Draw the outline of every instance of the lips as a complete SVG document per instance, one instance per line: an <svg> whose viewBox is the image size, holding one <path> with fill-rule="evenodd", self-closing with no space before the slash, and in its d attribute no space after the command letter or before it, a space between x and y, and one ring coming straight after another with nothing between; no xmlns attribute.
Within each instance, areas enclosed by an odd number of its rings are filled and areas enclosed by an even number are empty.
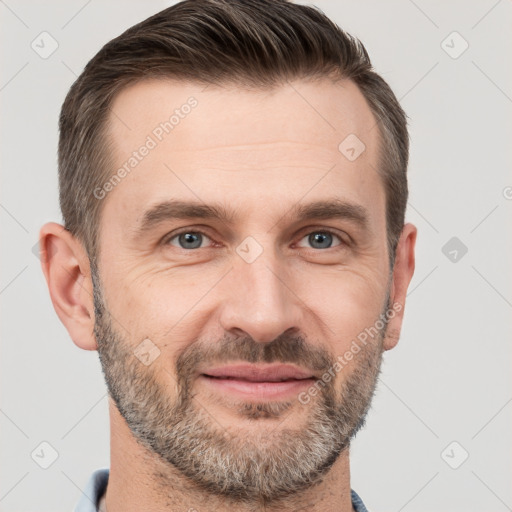
<svg viewBox="0 0 512 512"><path fill-rule="evenodd" d="M239 364L209 369L203 372L204 376L220 379L226 379L243 380L251 382L280 382L290 380L301 380L314 378L314 375L310 372L291 365L282 365L260 366L245 364Z"/></svg>
<svg viewBox="0 0 512 512"><path fill-rule="evenodd" d="M316 379L312 372L295 366L286 364L270 365L238 364L206 369L199 375L199 381L206 385L210 391L238 396L244 399L255 400L288 400L297 396L300 392L313 384Z"/></svg>

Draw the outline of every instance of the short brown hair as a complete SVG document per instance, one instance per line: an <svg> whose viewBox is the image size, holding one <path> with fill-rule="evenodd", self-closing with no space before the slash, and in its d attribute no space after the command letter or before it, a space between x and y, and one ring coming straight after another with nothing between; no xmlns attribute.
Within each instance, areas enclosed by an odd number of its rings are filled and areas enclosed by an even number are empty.
<svg viewBox="0 0 512 512"><path fill-rule="evenodd" d="M397 243L403 227L408 194L407 171L409 141L405 114L387 83L373 71L369 57L362 43L343 31L316 8L294 4L286 0L184 0L135 25L105 45L88 64L72 86L63 104L60 117L59 162L60 204L66 228L83 243L92 262L98 254L98 234L102 203L92 192L104 183L113 171L108 148L108 118L114 97L127 85L148 78L175 78L205 84L229 83L253 87L273 87L292 79L327 77L352 80L359 88L376 118L381 135L379 172L382 176L386 194L386 213L388 248L392 267Z"/></svg>

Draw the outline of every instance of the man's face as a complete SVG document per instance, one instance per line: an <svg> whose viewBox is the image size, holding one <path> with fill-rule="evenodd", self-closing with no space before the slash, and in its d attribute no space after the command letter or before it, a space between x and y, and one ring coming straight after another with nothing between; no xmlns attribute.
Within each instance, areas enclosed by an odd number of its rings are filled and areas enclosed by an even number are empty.
<svg viewBox="0 0 512 512"><path fill-rule="evenodd" d="M104 198L100 235L99 275L95 275L96 334L100 356L110 392L135 437L170 464L210 491L246 499L277 499L313 483L330 468L364 420L379 371L385 328L363 345L348 363L336 365L363 331L375 326L389 307L390 271L388 264L384 187L378 169L378 130L369 108L354 83L322 81L299 81L269 90L245 90L165 81L145 81L125 89L114 101L110 123L114 169L128 168ZM207 205L227 214L223 217L205 215Z"/></svg>

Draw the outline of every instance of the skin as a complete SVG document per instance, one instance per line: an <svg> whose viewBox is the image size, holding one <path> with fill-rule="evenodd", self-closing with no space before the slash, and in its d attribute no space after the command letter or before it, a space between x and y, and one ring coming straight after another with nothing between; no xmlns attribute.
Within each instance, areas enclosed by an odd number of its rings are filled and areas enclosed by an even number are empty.
<svg viewBox="0 0 512 512"><path fill-rule="evenodd" d="M116 330L134 347L148 337L159 347L160 355L150 367L171 400L176 398L175 360L196 340L220 340L226 333L249 337L263 345L294 329L333 357L342 356L359 333L376 322L388 293L391 301L403 307L390 320L379 351L395 347L401 330L407 289L413 274L416 228L411 224L404 225L390 276L385 219L385 194L378 168L379 135L374 118L362 94L352 82L323 80L300 80L270 89L245 90L232 86L209 86L166 80L140 82L123 90L114 101L110 123L115 169L121 166L153 130L192 95L199 103L104 199L99 235L101 251L98 260L103 294ZM194 487L185 477L138 443L111 399L111 472L105 501L109 512L145 510L233 510L233 504L220 496L209 495ZM60 225L50 222L41 228L42 263L54 308L76 345L85 350L97 350L90 262L82 244ZM251 438L274 421L272 428L299 432L311 411L296 400L283 418L252 421L237 413L232 400L198 380L192 385L197 399L219 425L233 429ZM343 451L322 480L293 499L268 507L264 510L336 510L351 511L349 456L348 449ZM231 224L211 219L170 219L143 233L136 231L147 207L170 198L211 204L220 203L235 212ZM297 221L290 213L295 205L336 198L364 207L368 222L365 230L349 218ZM177 238L166 245L160 241L180 228L206 233L201 249L180 249ZM337 148L349 134L355 134L367 147L352 163ZM235 251L248 236L255 238L263 252L254 262L248 263ZM307 235L327 229L337 234L330 248L313 248ZM338 391L359 362L357 356L335 377L333 385ZM162 492L152 476L162 472L172 484L172 502ZM255 504L240 504L235 510L263 510Z"/></svg>

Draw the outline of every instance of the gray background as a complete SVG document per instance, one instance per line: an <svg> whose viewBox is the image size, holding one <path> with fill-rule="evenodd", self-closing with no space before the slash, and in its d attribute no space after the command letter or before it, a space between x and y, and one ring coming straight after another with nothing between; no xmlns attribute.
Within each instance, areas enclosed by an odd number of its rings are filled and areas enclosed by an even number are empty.
<svg viewBox="0 0 512 512"><path fill-rule="evenodd" d="M365 430L359 434L352 447L352 484L372 511L512 511L511 469L512 437L511 335L512 187L510 140L512 119L512 74L510 64L512 5L511 0L445 1L324 1L315 2L340 25L365 43L377 70L390 83L409 116L412 141L408 219L419 228L416 272L410 288L402 337L397 348L386 354L381 381ZM62 221L58 208L56 162L57 121L61 103L76 75L103 44L129 26L171 4L163 1L120 1L78 0L40 3L17 0L0 0L2 73L0 78L2 183L0 206L2 253L0 285L2 316L0 436L1 440L0 509L4 511L71 511L93 469L109 465L109 436L106 392L96 352L85 352L75 347L53 310L38 258L33 253L40 226L48 220ZM43 58L30 47L33 41L48 52L52 44L45 31L59 44L54 54ZM40 442L48 442L59 456L47 470L37 465L51 462L51 449Z"/></svg>

